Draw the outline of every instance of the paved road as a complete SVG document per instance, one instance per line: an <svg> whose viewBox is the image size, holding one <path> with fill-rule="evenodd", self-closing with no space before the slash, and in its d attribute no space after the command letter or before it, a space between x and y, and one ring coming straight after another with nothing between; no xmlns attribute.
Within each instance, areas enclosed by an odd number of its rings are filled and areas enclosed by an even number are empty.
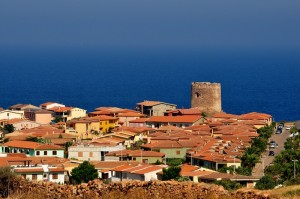
<svg viewBox="0 0 300 199"><path fill-rule="evenodd" d="M285 125L281 134L273 134L270 139L270 140L274 140L278 145L279 146L274 149L267 149L267 151L263 153L261 159L260 157L260 162L256 164L253 170L252 175L254 176L258 176L260 177L264 175L264 170L274 159L276 155L278 155L284 148L284 144L287 138L289 138L290 133L289 130L286 130L286 126ZM275 152L275 156L270 156L269 155L269 150L271 150Z"/></svg>

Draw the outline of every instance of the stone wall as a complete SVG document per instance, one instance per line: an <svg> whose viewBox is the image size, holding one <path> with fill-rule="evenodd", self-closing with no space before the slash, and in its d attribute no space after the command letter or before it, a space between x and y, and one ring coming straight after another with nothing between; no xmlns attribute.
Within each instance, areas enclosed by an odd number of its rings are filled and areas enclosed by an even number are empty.
<svg viewBox="0 0 300 199"><path fill-rule="evenodd" d="M199 82L192 82L191 91L191 107L194 108L199 108L201 111L212 114L217 112L221 112L222 110L221 91L221 87L220 83Z"/></svg>
<svg viewBox="0 0 300 199"><path fill-rule="evenodd" d="M35 183L22 180L20 180L11 184L10 198L29 198L33 199L36 198L73 198L86 198L84 199L95 198L112 199L116 198L120 199L124 198L137 199L159 199L157 198L172 199L187 198L191 199L195 198L216 199L223 199L227 198L234 199L247 198L268 199L272 198L267 194L262 192L258 193L250 190L231 192L224 190L224 188L220 186L202 183L168 181L152 181L148 182L134 181L130 181L118 183L106 184L99 180L95 180L88 183L77 185L60 185L49 182L41 182Z"/></svg>

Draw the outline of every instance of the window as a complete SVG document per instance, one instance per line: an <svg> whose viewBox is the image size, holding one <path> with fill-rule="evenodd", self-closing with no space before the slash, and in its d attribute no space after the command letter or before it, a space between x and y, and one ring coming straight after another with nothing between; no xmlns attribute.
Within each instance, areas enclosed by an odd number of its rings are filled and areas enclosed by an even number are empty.
<svg viewBox="0 0 300 199"><path fill-rule="evenodd" d="M52 174L52 179L58 179L58 175L59 174L56 173Z"/></svg>
<svg viewBox="0 0 300 199"><path fill-rule="evenodd" d="M47 155L47 151L44 151L44 155Z"/></svg>
<svg viewBox="0 0 300 199"><path fill-rule="evenodd" d="M202 95L198 92L196 92L195 95L196 98L198 98Z"/></svg>
<svg viewBox="0 0 300 199"><path fill-rule="evenodd" d="M26 179L26 174L22 174L21 176L25 179Z"/></svg>
<svg viewBox="0 0 300 199"><path fill-rule="evenodd" d="M40 155L40 151L36 151L36 155L39 156Z"/></svg>
<svg viewBox="0 0 300 199"><path fill-rule="evenodd" d="M83 157L83 152L78 152L78 157Z"/></svg>
<svg viewBox="0 0 300 199"><path fill-rule="evenodd" d="M177 155L180 155L181 153L180 149L179 151L178 149L176 152Z"/></svg>
<svg viewBox="0 0 300 199"><path fill-rule="evenodd" d="M142 162L146 164L148 164L148 159L143 159Z"/></svg>
<svg viewBox="0 0 300 199"><path fill-rule="evenodd" d="M89 157L93 157L93 152L89 152Z"/></svg>
<svg viewBox="0 0 300 199"><path fill-rule="evenodd" d="M37 174L32 174L32 180L37 180Z"/></svg>
<svg viewBox="0 0 300 199"><path fill-rule="evenodd" d="M52 155L57 155L57 151L52 151Z"/></svg>

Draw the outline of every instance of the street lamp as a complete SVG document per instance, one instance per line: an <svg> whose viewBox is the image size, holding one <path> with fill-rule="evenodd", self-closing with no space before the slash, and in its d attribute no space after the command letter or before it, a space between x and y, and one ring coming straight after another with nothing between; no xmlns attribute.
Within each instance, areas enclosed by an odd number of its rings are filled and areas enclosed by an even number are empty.
<svg viewBox="0 0 300 199"><path fill-rule="evenodd" d="M296 178L296 173L295 162L299 161L297 160L292 160L294 163L294 178Z"/></svg>

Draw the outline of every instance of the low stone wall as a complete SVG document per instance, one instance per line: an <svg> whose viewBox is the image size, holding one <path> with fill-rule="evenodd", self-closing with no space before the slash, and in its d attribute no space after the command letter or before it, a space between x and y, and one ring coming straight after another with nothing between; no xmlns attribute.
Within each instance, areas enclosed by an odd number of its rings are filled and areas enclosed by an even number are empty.
<svg viewBox="0 0 300 199"><path fill-rule="evenodd" d="M101 180L96 180L78 185L61 185L49 182L39 182L35 183L22 180L13 183L10 187L10 195L28 195L28 198L67 198L86 198L84 199L94 198L115 199L113 198L148 199L156 199L160 198L169 199L190 198L220 199L227 198L235 199L247 198L268 199L272 198L268 194L261 192L261 193L250 190L241 190L233 193L226 190L221 186L202 183L168 181L152 181L148 182L130 181L117 183L105 184Z"/></svg>

